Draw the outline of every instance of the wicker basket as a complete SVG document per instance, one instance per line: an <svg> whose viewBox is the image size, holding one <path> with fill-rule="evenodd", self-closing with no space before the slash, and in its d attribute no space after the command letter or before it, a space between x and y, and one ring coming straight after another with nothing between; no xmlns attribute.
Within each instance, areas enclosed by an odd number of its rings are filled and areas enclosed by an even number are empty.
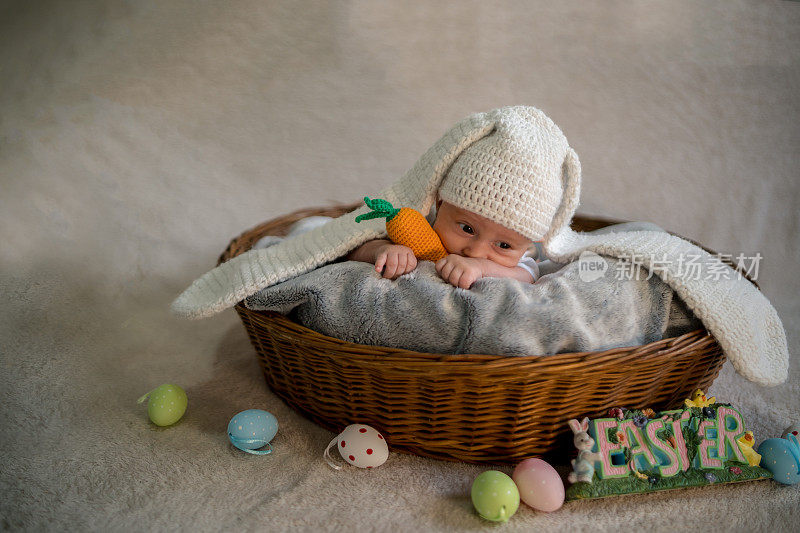
<svg viewBox="0 0 800 533"><path fill-rule="evenodd" d="M440 459L487 463L514 463L526 457L541 456L562 459L572 450L568 418L602 415L613 406L664 409L678 406L695 388L709 389L726 359L714 338L704 329L649 344L596 352L569 353L547 356L527 355L514 357L473 354L435 354L348 343L312 331L277 313L248 310L241 302L235 307L247 330L269 387L295 410L335 433L354 422L370 424L383 432L392 449ZM283 235L293 222L311 215L338 216L356 207L352 205L303 210L269 221L235 238L218 261L223 262L249 249L263 235ZM572 225L575 230L588 231L617 222L577 216Z"/></svg>

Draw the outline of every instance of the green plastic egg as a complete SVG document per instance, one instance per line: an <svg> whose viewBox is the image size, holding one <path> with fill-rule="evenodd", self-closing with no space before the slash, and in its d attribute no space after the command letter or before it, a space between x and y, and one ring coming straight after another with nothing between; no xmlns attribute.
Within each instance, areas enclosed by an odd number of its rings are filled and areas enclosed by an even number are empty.
<svg viewBox="0 0 800 533"><path fill-rule="evenodd" d="M474 507L482 518L492 521L505 522L517 511L520 501L520 497L518 489L511 477L499 471L492 470L481 473L472 484L471 497Z"/></svg>
<svg viewBox="0 0 800 533"><path fill-rule="evenodd" d="M174 384L164 384L146 394L139 399L137 403L142 403L149 395L148 406L148 414L151 421L158 426L168 426L177 422L184 414L187 408L188 400L186 393L181 387Z"/></svg>

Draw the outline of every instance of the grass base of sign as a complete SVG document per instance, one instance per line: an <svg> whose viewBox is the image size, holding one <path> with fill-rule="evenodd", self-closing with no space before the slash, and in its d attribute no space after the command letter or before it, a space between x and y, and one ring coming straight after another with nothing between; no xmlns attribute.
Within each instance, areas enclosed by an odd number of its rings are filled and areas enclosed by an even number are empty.
<svg viewBox="0 0 800 533"><path fill-rule="evenodd" d="M715 484L771 479L773 475L767 470L757 466L751 466L732 461L725 461L723 469L689 469L670 477L661 477L656 474L641 472L649 479L642 479L632 474L624 478L606 479L600 480L595 475L593 483L579 482L572 485L566 490L566 500L593 499L625 494L638 493L644 493L690 487L711 485Z"/></svg>

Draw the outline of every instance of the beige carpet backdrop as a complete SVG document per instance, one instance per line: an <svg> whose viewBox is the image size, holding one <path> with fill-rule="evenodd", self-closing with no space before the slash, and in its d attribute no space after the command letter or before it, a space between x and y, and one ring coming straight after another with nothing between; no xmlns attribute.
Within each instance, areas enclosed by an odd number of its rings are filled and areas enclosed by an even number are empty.
<svg viewBox="0 0 800 533"><path fill-rule="evenodd" d="M394 454L380 470L333 472L321 458L331 434L295 414L267 390L242 326L232 311L198 323L170 317L168 303L211 265L232 236L266 219L305 206L352 201L393 183L454 122L473 112L516 103L539 106L560 125L583 162L582 213L651 221L724 252L762 253L758 280L784 321L793 358L789 383L770 390L744 382L727 367L711 392L739 406L759 439L775 436L800 415L797 351L800 340L800 237L800 126L800 2L416 2L184 1L0 1L0 470L0 529L69 531L238 530L491 530L471 509L467 489L482 468ZM741 530L788 531L800 518L800 488L762 482L569 505L552 515L522 509L503 530ZM224 431L232 414L247 408L267 408L281 424L271 457L249 457L228 446ZM135 401L144 392L166 381L178 383L189 392L189 411L177 427L156 430Z"/></svg>

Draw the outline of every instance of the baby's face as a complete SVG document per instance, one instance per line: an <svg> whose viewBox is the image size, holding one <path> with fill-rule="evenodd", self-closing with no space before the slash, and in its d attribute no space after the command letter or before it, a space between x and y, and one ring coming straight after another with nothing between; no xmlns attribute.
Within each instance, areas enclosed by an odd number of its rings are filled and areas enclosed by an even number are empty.
<svg viewBox="0 0 800 533"><path fill-rule="evenodd" d="M518 233L477 214L460 208L446 202L440 202L437 208L437 215L433 228L439 236L446 250L450 253L467 257L488 259L503 266L510 267L516 266L527 249L531 246L532 242Z"/></svg>

